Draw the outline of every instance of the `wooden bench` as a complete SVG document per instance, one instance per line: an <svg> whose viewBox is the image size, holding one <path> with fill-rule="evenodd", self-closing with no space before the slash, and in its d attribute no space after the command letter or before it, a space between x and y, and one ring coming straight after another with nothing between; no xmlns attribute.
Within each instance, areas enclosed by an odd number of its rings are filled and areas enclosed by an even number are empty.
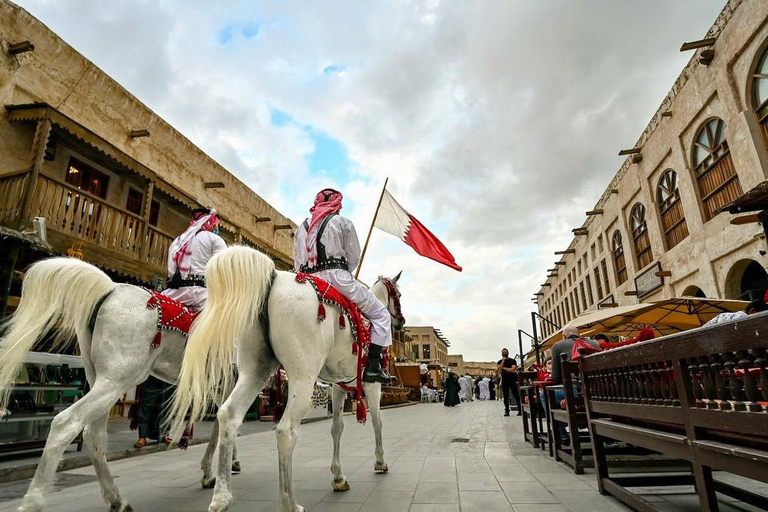
<svg viewBox="0 0 768 512"><path fill-rule="evenodd" d="M541 438L539 424L540 413L536 388L533 384L537 377L537 371L517 371L519 394L521 403L519 405L522 415L524 439L537 449L541 446Z"/></svg>
<svg viewBox="0 0 768 512"><path fill-rule="evenodd" d="M768 509L768 498L745 489L714 480L713 469L768 483L768 312L735 321L685 332L579 358L579 365L600 493L609 493L633 508L645 511L658 510L653 504L627 488L672 485L693 485L698 493L701 510L718 511L717 491L761 508ZM610 476L604 443L607 439L621 441L681 459L691 464L692 473L680 475Z"/></svg>
<svg viewBox="0 0 768 512"><path fill-rule="evenodd" d="M550 409L550 437L552 441L552 451L556 461L564 462L573 468L575 474L583 474L585 468L594 468L594 463L589 425L584 400L582 395L578 361L567 361L565 355L561 355L561 373L564 384L547 387L547 402L552 405ZM669 471L684 469L688 464L671 457L660 456L646 449L624 444L617 444L605 450L607 463L611 467L632 468L631 471L648 471L649 469ZM556 390L563 390L565 397L563 401L565 408L555 398ZM567 426L567 438L562 438L558 427L561 423Z"/></svg>

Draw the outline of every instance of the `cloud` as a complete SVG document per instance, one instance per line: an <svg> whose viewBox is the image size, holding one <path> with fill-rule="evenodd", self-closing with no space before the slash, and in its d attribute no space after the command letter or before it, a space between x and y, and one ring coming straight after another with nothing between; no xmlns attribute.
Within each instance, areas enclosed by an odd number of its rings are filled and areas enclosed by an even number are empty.
<svg viewBox="0 0 768 512"><path fill-rule="evenodd" d="M690 56L679 52L680 41L702 38L722 7L724 0L617 2L613 0L573 1L446 2L397 0L393 2L229 2L221 5L198 1L166 0L162 2L20 0L25 7L280 210L300 222L319 187L339 186L350 200L344 212L356 222L361 239L365 237L384 177L390 176L390 190L404 206L440 237L466 271L460 274L415 255L409 247L383 233L374 233L362 275L365 281L403 269L403 304L406 317L439 327L452 342L451 352L463 353L466 360L495 360L502 344L516 347L516 328L530 329L531 295L543 280L554 250L562 249L621 164L616 150L633 144ZM312 156L318 152L318 134L337 145L334 155L344 154L346 169L312 167Z"/></svg>

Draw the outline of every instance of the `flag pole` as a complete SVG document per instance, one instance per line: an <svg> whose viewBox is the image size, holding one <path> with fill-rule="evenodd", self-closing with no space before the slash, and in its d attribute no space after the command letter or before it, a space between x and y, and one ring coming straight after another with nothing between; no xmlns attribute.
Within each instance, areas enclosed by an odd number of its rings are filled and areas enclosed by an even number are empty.
<svg viewBox="0 0 768 512"><path fill-rule="evenodd" d="M383 198L384 193L388 182L388 176L385 181L371 225L367 236L361 256L360 260L358 263L355 274L355 279L357 279L360 272L361 267L366 254L367 249L370 239L377 217Z"/></svg>

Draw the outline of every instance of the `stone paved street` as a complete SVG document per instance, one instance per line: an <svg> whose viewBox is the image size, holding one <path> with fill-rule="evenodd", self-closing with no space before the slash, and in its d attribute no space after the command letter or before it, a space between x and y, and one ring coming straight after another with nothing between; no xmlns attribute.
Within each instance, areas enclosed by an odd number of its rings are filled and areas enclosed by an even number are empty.
<svg viewBox="0 0 768 512"><path fill-rule="evenodd" d="M358 511L397 512L488 512L505 511L528 512L594 512L629 510L616 501L597 492L594 474L576 476L565 467L522 442L520 419L514 416L503 418L501 402L475 402L448 409L440 404L424 404L384 411L385 456L391 471L382 475L373 472L373 437L371 425L358 426L353 416L346 417L342 453L342 465L352 489L345 493L332 493L330 467L332 448L329 420L302 425L294 460L294 481L300 503L312 512L354 512ZM204 512L207 508L213 491L200 489L198 464L204 448L196 446L185 452L177 450L114 462L111 466L122 495L129 500L136 512L155 511ZM277 511L277 459L274 432L263 432L242 437L239 444L244 472L233 477L235 499L234 512ZM48 510L55 512L106 512L91 467L61 473L63 489L51 494ZM694 496L655 496L673 511L698 509ZM0 511L14 510L20 500L0 501ZM745 510L725 504L721 511Z"/></svg>

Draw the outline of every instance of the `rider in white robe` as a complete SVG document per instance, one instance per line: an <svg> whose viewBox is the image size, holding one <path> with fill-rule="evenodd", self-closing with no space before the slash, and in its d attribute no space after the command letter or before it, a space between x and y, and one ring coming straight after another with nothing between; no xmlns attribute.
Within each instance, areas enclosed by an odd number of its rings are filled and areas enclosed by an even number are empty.
<svg viewBox="0 0 768 512"><path fill-rule="evenodd" d="M201 208L193 210L193 219L185 232L174 240L169 248L167 289L161 293L192 308L198 310L202 309L207 299L207 289L205 285L205 271L207 263L214 254L227 247L225 241L217 234L219 220L214 209Z"/></svg>
<svg viewBox="0 0 768 512"><path fill-rule="evenodd" d="M294 266L297 271L313 274L330 283L358 306L371 324L371 342L368 364L363 375L363 381L388 383L391 379L384 371L381 364L381 349L392 344L391 319L388 309L365 287L356 280L352 273L359 263L361 250L353 222L337 213L341 210L342 193L332 189L325 189L317 194L314 206L309 210L313 215L298 227L294 237Z"/></svg>

